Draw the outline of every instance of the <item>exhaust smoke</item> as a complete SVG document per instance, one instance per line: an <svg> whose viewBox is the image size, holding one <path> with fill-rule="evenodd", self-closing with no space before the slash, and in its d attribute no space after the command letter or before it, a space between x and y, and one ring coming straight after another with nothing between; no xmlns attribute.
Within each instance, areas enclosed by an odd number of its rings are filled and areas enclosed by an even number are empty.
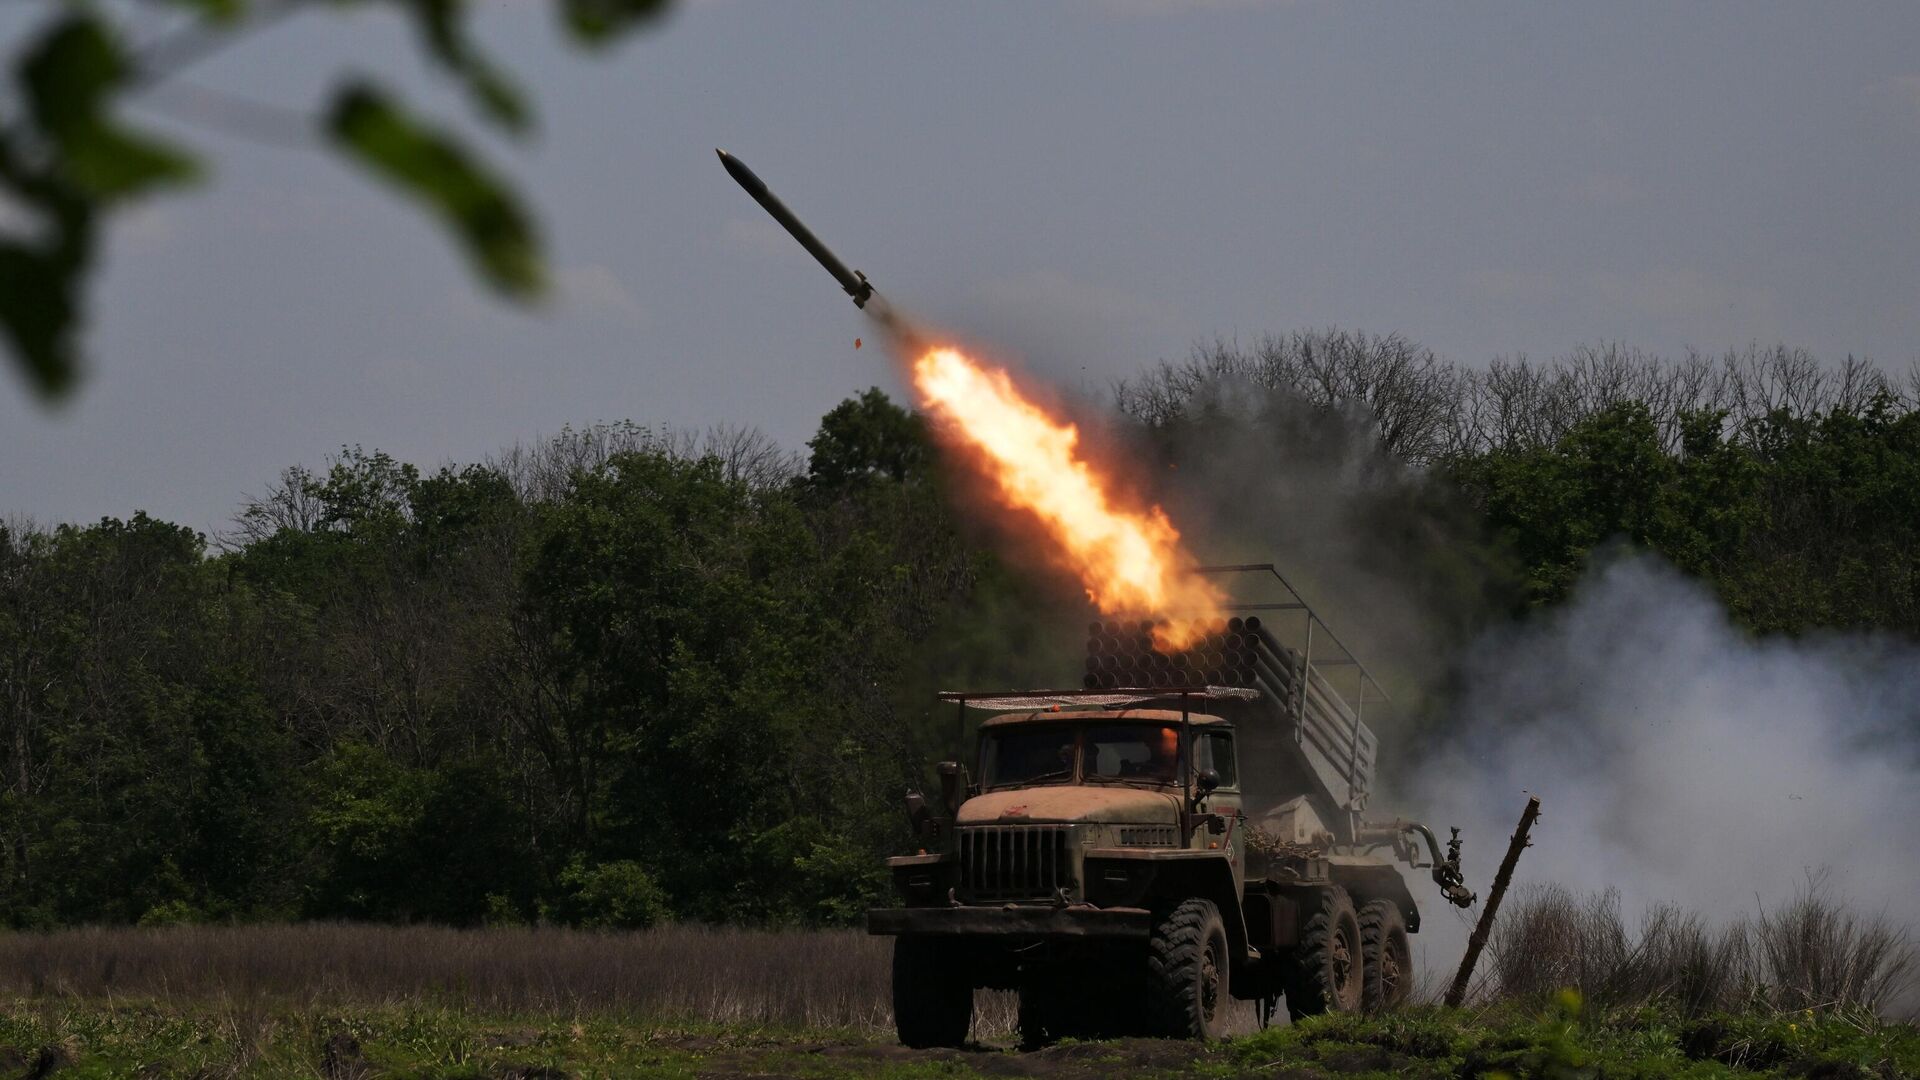
<svg viewBox="0 0 1920 1080"><path fill-rule="evenodd" d="M1908 927L1920 925L1920 864L1913 859L1912 825L1920 815L1920 648L1889 640L1838 634L1795 640L1757 639L1736 628L1708 590L1650 556L1629 556L1593 573L1565 608L1480 639L1464 662L1456 742L1420 769L1412 796L1425 812L1470 830L1469 880L1484 880L1525 790L1541 794L1546 807L1519 877L1587 891L1618 889L1625 912L1672 902L1720 921L1781 905L1813 881L1856 908ZM1426 943L1437 961L1450 953L1438 934Z"/></svg>

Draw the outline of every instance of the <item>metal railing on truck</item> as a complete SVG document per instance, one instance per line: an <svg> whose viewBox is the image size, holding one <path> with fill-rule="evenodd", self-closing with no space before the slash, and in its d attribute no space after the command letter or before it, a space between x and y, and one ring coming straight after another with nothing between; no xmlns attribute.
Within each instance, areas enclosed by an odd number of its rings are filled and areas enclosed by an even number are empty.
<svg viewBox="0 0 1920 1080"><path fill-rule="evenodd" d="M1267 596L1242 595L1223 607L1233 616L1187 627L1197 644L1179 653L1165 653L1153 647L1155 625L1182 618L1177 612L1157 618L1111 619L1090 625L1084 683L1090 690L1122 686L1217 685L1247 687L1261 691L1266 713L1283 725L1332 805L1356 814L1367 804L1379 746L1364 718L1366 704L1391 702L1373 675L1272 563L1198 566L1198 573L1255 580ZM1350 690L1343 690L1327 668L1351 670Z"/></svg>
<svg viewBox="0 0 1920 1080"><path fill-rule="evenodd" d="M1198 567L1198 572L1211 575L1250 575L1270 593L1276 584L1283 594L1273 598L1242 597L1224 606L1231 616L1188 627L1194 644L1180 652L1162 652L1154 646L1155 628L1183 615L1111 618L1089 625L1082 690L941 694L944 700L970 699L975 708L1008 710L1066 703L1132 707L1163 700L1205 695L1209 688L1233 687L1254 691L1250 719L1272 723L1289 740L1302 770L1331 809L1358 814L1368 803L1379 745L1364 716L1367 704L1391 701L1373 675L1271 563ZM1330 674L1326 668L1352 672L1350 680Z"/></svg>

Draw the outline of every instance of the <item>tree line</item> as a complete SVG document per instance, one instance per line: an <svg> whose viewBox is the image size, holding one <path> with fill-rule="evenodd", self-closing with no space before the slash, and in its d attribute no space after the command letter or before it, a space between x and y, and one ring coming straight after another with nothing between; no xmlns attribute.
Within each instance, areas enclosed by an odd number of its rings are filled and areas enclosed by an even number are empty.
<svg viewBox="0 0 1920 1080"><path fill-rule="evenodd" d="M1167 363L1116 386L1117 408L1134 422L1155 432L1208 423L1220 399L1256 390L1278 394L1317 412L1338 414L1410 474L1419 493L1439 492L1468 511L1506 581L1509 614L1563 600L1598 552L1617 546L1656 552L1714 586L1736 621L1756 632L1792 634L1830 628L1920 633L1920 365L1898 375L1851 356L1832 362L1780 345L1665 358L1617 345L1580 348L1544 363L1503 357L1480 369L1450 363L1403 337L1332 330L1263 338L1251 346L1221 341L1199 345L1184 363ZM1394 497L1404 499L1410 487L1402 474Z"/></svg>
<svg viewBox="0 0 1920 1080"><path fill-rule="evenodd" d="M768 923L845 923L885 889L878 859L907 841L899 798L952 743L952 714L930 707L934 688L1059 680L1074 673L1083 602L970 514L922 419L872 390L828 412L803 456L746 431L677 436L623 424L569 432L478 464L425 471L381 453L349 449L322 470L290 468L214 539L143 514L86 525L0 527L0 904L10 925L314 918L637 926L668 919ZM1920 424L1913 394L1866 364L1823 365L1787 349L1667 362L1616 349L1466 371L1398 338L1324 331L1239 347L1218 343L1117 387L1114 423L1146 440L1205 417L1210 399L1272 391L1357 429L1428 497L1459 507L1504 588L1500 619L1559 602L1608 545L1653 550L1713 584L1741 623L1769 634L1848 626L1919 635Z"/></svg>

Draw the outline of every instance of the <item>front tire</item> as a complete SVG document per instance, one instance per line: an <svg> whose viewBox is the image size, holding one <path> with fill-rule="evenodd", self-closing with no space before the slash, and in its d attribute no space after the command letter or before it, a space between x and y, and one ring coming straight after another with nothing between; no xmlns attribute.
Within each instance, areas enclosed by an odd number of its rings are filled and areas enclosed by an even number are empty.
<svg viewBox="0 0 1920 1080"><path fill-rule="evenodd" d="M892 977L892 997L896 1030L900 1042L911 1048L958 1047L964 1043L972 1021L973 989L970 974L956 950L939 938L902 937L895 938Z"/></svg>
<svg viewBox="0 0 1920 1080"><path fill-rule="evenodd" d="M1358 916L1348 892L1337 885L1318 888L1317 905L1305 922L1295 956L1295 969L1285 996L1290 1018L1297 1020L1327 1012L1350 1012L1359 1008L1362 1000L1363 966Z"/></svg>
<svg viewBox="0 0 1920 1080"><path fill-rule="evenodd" d="M1397 1007L1406 1001L1411 992L1413 979L1413 966L1409 939L1404 918L1398 906L1387 900L1376 900L1364 905L1358 916L1363 967L1363 1009L1371 1013Z"/></svg>
<svg viewBox="0 0 1920 1080"><path fill-rule="evenodd" d="M1152 1014L1161 1033L1170 1037L1209 1040L1221 1035L1229 996L1229 953L1224 924L1213 902L1196 898L1184 901L1161 920L1150 938L1148 962L1148 995Z"/></svg>

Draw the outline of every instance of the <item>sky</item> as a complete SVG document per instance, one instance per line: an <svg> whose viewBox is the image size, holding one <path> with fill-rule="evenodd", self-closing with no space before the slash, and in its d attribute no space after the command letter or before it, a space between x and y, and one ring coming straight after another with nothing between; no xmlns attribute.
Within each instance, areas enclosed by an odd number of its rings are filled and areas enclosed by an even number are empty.
<svg viewBox="0 0 1920 1080"><path fill-rule="evenodd" d="M831 406L873 384L900 394L892 366L839 288L723 174L713 148L735 152L881 292L1071 393L1092 396L1156 360L1183 358L1195 341L1328 326L1400 332L1464 364L1613 340L1664 353L1779 342L1904 370L1920 356L1920 4L1437 4L1232 0L1028 0L966 4L683 0L672 18L603 54L568 47L541 2L487 0L477 23L484 41L533 93L541 128L526 143L473 135L538 208L558 290L535 312L487 296L431 221L317 147L242 139L182 110L178 96L199 87L310 113L345 73L373 74L465 131L460 95L422 66L406 26L384 10L298 14L195 66L182 88L128 112L205 153L213 176L193 191L148 202L114 222L91 294L88 374L73 400L48 409L9 371L0 374L0 518L81 522L143 510L211 533L290 464L316 465L354 444L433 467L602 420L681 428L744 424L799 449ZM0 11L0 46L14 54L47 4Z"/></svg>

